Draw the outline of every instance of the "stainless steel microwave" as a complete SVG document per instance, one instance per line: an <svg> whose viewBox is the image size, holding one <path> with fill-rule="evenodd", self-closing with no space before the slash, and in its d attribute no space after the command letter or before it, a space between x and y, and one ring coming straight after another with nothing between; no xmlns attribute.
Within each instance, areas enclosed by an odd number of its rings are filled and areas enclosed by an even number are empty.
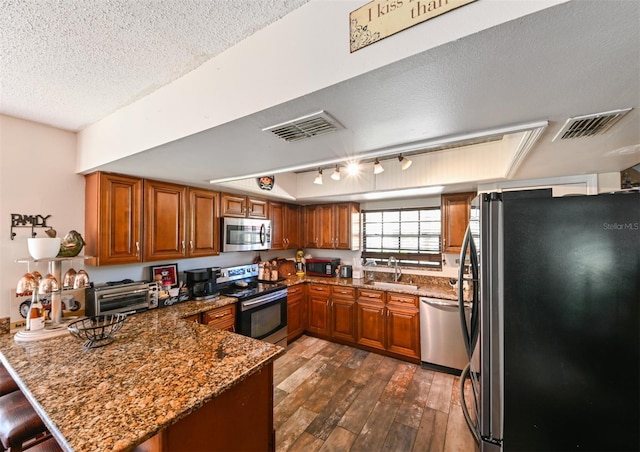
<svg viewBox="0 0 640 452"><path fill-rule="evenodd" d="M228 252L239 251L266 250L271 247L271 221L267 220L242 218L224 217L222 220L222 252Z"/></svg>

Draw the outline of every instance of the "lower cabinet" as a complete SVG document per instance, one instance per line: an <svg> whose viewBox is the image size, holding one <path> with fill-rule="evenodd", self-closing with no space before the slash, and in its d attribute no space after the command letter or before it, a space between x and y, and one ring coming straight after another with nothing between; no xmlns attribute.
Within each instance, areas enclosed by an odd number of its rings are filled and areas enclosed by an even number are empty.
<svg viewBox="0 0 640 452"><path fill-rule="evenodd" d="M325 338L330 338L330 302L331 286L327 285L311 283L308 287L308 321L307 330L312 333Z"/></svg>
<svg viewBox="0 0 640 452"><path fill-rule="evenodd" d="M306 284L299 284L288 288L287 295L287 341L290 342L296 339L303 334L307 326L307 321Z"/></svg>
<svg viewBox="0 0 640 452"><path fill-rule="evenodd" d="M355 289L350 287L331 286L331 297L330 312L331 320L330 324L331 328L331 338L338 339L350 343L355 343L356 338L355 293Z"/></svg>
<svg viewBox="0 0 640 452"><path fill-rule="evenodd" d="M385 293L380 291L359 289L358 291L357 306L357 343L366 346L381 350L385 350Z"/></svg>
<svg viewBox="0 0 640 452"><path fill-rule="evenodd" d="M387 312L387 340L386 345L387 351L419 360L420 356L419 303L418 296L390 293L389 292L386 306Z"/></svg>
<svg viewBox="0 0 640 452"><path fill-rule="evenodd" d="M306 297L307 309L306 314L298 305L304 305L304 294L289 292L288 308L288 339L293 340L306 331L314 336L375 351L401 359L416 363L420 363L419 296L366 289L356 289L352 287L315 283L308 283ZM288 289L303 287L299 285Z"/></svg>
<svg viewBox="0 0 640 452"><path fill-rule="evenodd" d="M236 304L230 304L201 313L201 323L205 325L232 332L235 332L236 312Z"/></svg>

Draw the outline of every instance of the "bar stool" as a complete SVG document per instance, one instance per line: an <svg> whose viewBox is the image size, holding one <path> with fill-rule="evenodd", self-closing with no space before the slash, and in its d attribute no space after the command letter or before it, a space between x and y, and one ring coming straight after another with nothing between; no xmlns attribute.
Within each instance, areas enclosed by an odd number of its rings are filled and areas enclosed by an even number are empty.
<svg viewBox="0 0 640 452"><path fill-rule="evenodd" d="M0 366L0 397L11 392L18 390L18 387L15 381L11 376L4 366Z"/></svg>
<svg viewBox="0 0 640 452"><path fill-rule="evenodd" d="M45 440L37 443L32 446L24 450L27 452L58 452L63 450L52 436L50 436Z"/></svg>
<svg viewBox="0 0 640 452"><path fill-rule="evenodd" d="M3 448L12 452L18 452L23 450L23 444L30 440L47 433L47 429L42 421L22 392L20 390L11 392L0 397L0 441Z"/></svg>

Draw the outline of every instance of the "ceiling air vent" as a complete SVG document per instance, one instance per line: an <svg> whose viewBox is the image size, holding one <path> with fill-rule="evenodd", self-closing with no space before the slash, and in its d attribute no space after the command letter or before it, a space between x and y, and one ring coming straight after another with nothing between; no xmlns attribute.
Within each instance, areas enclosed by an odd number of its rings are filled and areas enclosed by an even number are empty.
<svg viewBox="0 0 640 452"><path fill-rule="evenodd" d="M627 113L633 108L624 109L569 118L559 132L555 136L552 141L559 139L571 139L596 135L603 133L611 127Z"/></svg>
<svg viewBox="0 0 640 452"><path fill-rule="evenodd" d="M288 142L291 142L314 137L338 130L344 128L338 121L322 110L311 114L262 129L262 131L266 131L271 132L278 137Z"/></svg>

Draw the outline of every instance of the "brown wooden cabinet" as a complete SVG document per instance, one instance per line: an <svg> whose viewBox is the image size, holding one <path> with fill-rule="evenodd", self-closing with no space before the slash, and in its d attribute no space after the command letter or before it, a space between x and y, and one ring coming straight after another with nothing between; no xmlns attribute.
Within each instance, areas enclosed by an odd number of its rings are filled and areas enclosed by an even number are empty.
<svg viewBox="0 0 640 452"><path fill-rule="evenodd" d="M386 345L387 351L420 360L419 304L418 296L404 294L388 293L387 296L387 326L386 324L387 338Z"/></svg>
<svg viewBox="0 0 640 452"><path fill-rule="evenodd" d="M305 283L297 285L288 287L287 296L287 341L290 342L296 339L303 334L307 327L307 301L306 296L307 292Z"/></svg>
<svg viewBox="0 0 640 452"><path fill-rule="evenodd" d="M340 204L328 204L324 205L306 206L303 210L304 222L304 245L308 248L355 250L359 248L359 206L355 203L342 203Z"/></svg>
<svg viewBox="0 0 640 452"><path fill-rule="evenodd" d="M247 196L223 193L221 199L221 206L222 216L231 217L266 219L268 218L268 203L265 199L260 199Z"/></svg>
<svg viewBox="0 0 640 452"><path fill-rule="evenodd" d="M471 202L476 195L472 191L465 193L461 193L442 195L441 200L442 224L442 253L459 253L461 249L464 237L469 220Z"/></svg>
<svg viewBox="0 0 640 452"><path fill-rule="evenodd" d="M269 202L269 218L271 221L271 250L288 249L296 249L300 247L299 235L300 223L300 210L298 206L291 205L277 202Z"/></svg>
<svg viewBox="0 0 640 452"><path fill-rule="evenodd" d="M219 254L220 248L219 193L212 191L193 188L189 188L189 235L187 251L187 257L193 257L210 256Z"/></svg>
<svg viewBox="0 0 640 452"><path fill-rule="evenodd" d="M350 343L354 343L356 339L356 317L355 308L356 304L355 299L355 289L351 287L332 286L331 291L331 304L330 308L331 324L331 338L338 339Z"/></svg>
<svg viewBox="0 0 640 452"><path fill-rule="evenodd" d="M324 338L330 338L330 302L331 292L330 285L316 284L311 283L308 287L308 331Z"/></svg>
<svg viewBox="0 0 640 452"><path fill-rule="evenodd" d="M235 332L236 314L236 308L235 304L228 305L213 309L202 313L201 323L205 325L232 332Z"/></svg>
<svg viewBox="0 0 640 452"><path fill-rule="evenodd" d="M357 307L357 335L356 342L361 345L384 350L386 342L385 338L386 334L385 329L386 325L385 318L385 292L365 289L358 290Z"/></svg>
<svg viewBox="0 0 640 452"><path fill-rule="evenodd" d="M142 262L143 257L141 251L142 241L143 181L139 178L99 172L85 176L85 240L86 244L85 253L88 256L94 257L86 262L93 266L136 263Z"/></svg>
<svg viewBox="0 0 640 452"><path fill-rule="evenodd" d="M187 187L185 186L150 180L144 180L144 261L178 259L186 257L186 237Z"/></svg>

